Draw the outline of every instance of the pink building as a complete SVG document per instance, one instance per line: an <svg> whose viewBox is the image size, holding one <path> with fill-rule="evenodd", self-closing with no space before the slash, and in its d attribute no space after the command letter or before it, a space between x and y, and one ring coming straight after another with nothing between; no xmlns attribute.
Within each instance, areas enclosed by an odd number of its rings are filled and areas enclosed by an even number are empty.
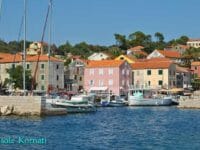
<svg viewBox="0 0 200 150"><path fill-rule="evenodd" d="M191 65L191 69L193 72L193 73L195 76L200 78L200 61L195 61L197 62L192 62Z"/></svg>
<svg viewBox="0 0 200 150"><path fill-rule="evenodd" d="M84 88L87 92L96 91L109 91L116 95L118 95L127 94L128 92L129 85L132 83L131 78L131 67L126 61L118 60L104 60L100 61L90 61L86 67L84 73Z"/></svg>

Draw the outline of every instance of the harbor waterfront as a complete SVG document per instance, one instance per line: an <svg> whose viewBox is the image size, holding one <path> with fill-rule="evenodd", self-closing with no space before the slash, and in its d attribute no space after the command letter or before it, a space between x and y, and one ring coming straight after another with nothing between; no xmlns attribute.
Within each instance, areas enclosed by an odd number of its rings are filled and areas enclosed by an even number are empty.
<svg viewBox="0 0 200 150"><path fill-rule="evenodd" d="M200 141L200 121L198 117L200 114L200 110L196 109L179 109L175 107L103 107L98 109L96 113L78 114L60 116L40 117L19 117L15 116L3 117L0 118L0 137L1 141L7 138L13 139L15 143L0 143L1 149L39 149L106 149L124 149L128 150L137 149L198 149L200 146L199 139ZM44 139L43 143L21 143L17 143L18 138L31 139Z"/></svg>

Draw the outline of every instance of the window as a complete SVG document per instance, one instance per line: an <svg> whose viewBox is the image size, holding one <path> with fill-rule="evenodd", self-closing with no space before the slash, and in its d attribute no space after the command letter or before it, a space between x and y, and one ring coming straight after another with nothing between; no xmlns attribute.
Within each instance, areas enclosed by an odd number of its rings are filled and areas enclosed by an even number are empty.
<svg viewBox="0 0 200 150"><path fill-rule="evenodd" d="M125 70L123 68L122 70L122 75L126 74L125 73Z"/></svg>
<svg viewBox="0 0 200 150"><path fill-rule="evenodd" d="M57 69L59 69L59 65L57 63L56 68Z"/></svg>
<svg viewBox="0 0 200 150"><path fill-rule="evenodd" d="M99 75L103 75L103 69L99 69Z"/></svg>
<svg viewBox="0 0 200 150"><path fill-rule="evenodd" d="M129 80L127 80L127 86L129 86Z"/></svg>
<svg viewBox="0 0 200 150"><path fill-rule="evenodd" d="M41 80L44 80L44 75L41 75Z"/></svg>
<svg viewBox="0 0 200 150"><path fill-rule="evenodd" d="M12 69L14 69L15 68L15 64L12 64Z"/></svg>
<svg viewBox="0 0 200 150"><path fill-rule="evenodd" d="M42 85L41 88L41 90L45 90L44 85Z"/></svg>
<svg viewBox="0 0 200 150"><path fill-rule="evenodd" d="M151 70L147 70L147 75L151 75Z"/></svg>
<svg viewBox="0 0 200 150"><path fill-rule="evenodd" d="M82 77L80 77L79 80L82 81Z"/></svg>
<svg viewBox="0 0 200 150"><path fill-rule="evenodd" d="M103 86L104 84L102 80L99 80L99 86Z"/></svg>
<svg viewBox="0 0 200 150"><path fill-rule="evenodd" d="M137 76L141 75L140 74L140 71L138 69L137 71Z"/></svg>
<svg viewBox="0 0 200 150"><path fill-rule="evenodd" d="M111 78L108 82L108 85L113 85L113 80Z"/></svg>
<svg viewBox="0 0 200 150"><path fill-rule="evenodd" d="M125 84L124 80L122 80L122 84L124 87Z"/></svg>
<svg viewBox="0 0 200 150"><path fill-rule="evenodd" d="M74 75L74 80L77 80L77 75Z"/></svg>
<svg viewBox="0 0 200 150"><path fill-rule="evenodd" d="M150 86L151 85L151 81L148 81L148 86Z"/></svg>
<svg viewBox="0 0 200 150"><path fill-rule="evenodd" d="M164 81L160 80L158 81L158 85L162 86L163 82Z"/></svg>
<svg viewBox="0 0 200 150"><path fill-rule="evenodd" d="M30 64L27 64L26 68L29 69L30 69Z"/></svg>
<svg viewBox="0 0 200 150"><path fill-rule="evenodd" d="M195 70L197 70L197 67L195 65Z"/></svg>
<svg viewBox="0 0 200 150"><path fill-rule="evenodd" d="M94 85L94 80L90 80L90 84L89 82L90 85Z"/></svg>
<svg viewBox="0 0 200 150"><path fill-rule="evenodd" d="M59 80L59 76L57 74L57 80Z"/></svg>
<svg viewBox="0 0 200 150"><path fill-rule="evenodd" d="M108 72L109 75L113 75L113 69L109 69Z"/></svg>
<svg viewBox="0 0 200 150"><path fill-rule="evenodd" d="M90 75L94 75L94 69L90 69L89 73L90 71Z"/></svg>
<svg viewBox="0 0 200 150"><path fill-rule="evenodd" d="M163 74L163 70L158 70L158 74L161 75Z"/></svg>
<svg viewBox="0 0 200 150"><path fill-rule="evenodd" d="M41 69L44 69L44 64L41 64Z"/></svg>
<svg viewBox="0 0 200 150"><path fill-rule="evenodd" d="M129 70L126 71L127 77L129 74Z"/></svg>

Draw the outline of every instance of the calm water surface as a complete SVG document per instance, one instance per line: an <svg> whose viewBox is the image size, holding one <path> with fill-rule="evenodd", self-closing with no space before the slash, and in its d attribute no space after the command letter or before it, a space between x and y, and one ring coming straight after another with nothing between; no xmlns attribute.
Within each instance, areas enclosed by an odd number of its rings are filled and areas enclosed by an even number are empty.
<svg viewBox="0 0 200 150"><path fill-rule="evenodd" d="M92 149L101 149L99 150L109 149L129 150L138 149L200 149L200 110L183 110L172 107L124 107L120 108L99 108L96 113L84 114L78 114L62 116L58 116L39 118L5 117L0 117L0 138L11 137L15 139L19 137L37 138L42 137L47 139L47 143L43 145L31 144L0 144L0 149L50 149L66 150L81 149L85 150Z"/></svg>

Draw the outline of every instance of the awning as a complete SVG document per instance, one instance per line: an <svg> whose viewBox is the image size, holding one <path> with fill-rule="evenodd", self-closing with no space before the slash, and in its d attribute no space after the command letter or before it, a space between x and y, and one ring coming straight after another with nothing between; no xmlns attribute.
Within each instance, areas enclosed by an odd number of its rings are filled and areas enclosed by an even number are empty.
<svg viewBox="0 0 200 150"><path fill-rule="evenodd" d="M108 90L108 87L92 87L91 86L90 91L104 91Z"/></svg>

